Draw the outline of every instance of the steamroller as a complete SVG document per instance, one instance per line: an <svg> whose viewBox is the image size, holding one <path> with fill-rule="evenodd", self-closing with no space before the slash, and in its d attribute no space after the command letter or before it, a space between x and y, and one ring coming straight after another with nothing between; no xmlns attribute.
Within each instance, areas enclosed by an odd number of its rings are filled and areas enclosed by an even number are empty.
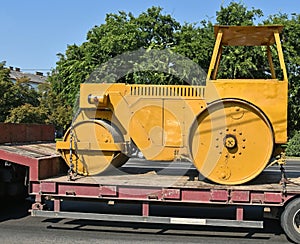
<svg viewBox="0 0 300 244"><path fill-rule="evenodd" d="M282 145L287 142L287 101L288 81L280 37L283 27L277 25L271 26L215 26L214 30L216 39L206 80L206 86L182 85L143 85L116 83L83 83L80 88L80 110L62 141L57 142L57 148L72 171L84 175L96 175L113 168L119 167L139 151L147 161L171 161L182 159L191 161L202 176L206 179L219 184L233 185L245 183L255 178L267 167L274 162L285 163L281 158L283 154ZM219 67L222 60L222 51L229 47L233 48L239 46L258 47L265 51L265 57L269 67L262 78L248 79L243 78L229 79L219 77Z"/></svg>

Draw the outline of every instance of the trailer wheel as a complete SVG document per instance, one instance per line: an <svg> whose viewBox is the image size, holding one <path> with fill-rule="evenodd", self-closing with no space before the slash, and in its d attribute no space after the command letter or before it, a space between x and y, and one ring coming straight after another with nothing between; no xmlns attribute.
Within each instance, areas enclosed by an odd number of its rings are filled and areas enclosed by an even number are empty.
<svg viewBox="0 0 300 244"><path fill-rule="evenodd" d="M281 216L281 225L284 231L288 238L290 238L293 242L298 243L300 243L300 198L296 198L287 204Z"/></svg>

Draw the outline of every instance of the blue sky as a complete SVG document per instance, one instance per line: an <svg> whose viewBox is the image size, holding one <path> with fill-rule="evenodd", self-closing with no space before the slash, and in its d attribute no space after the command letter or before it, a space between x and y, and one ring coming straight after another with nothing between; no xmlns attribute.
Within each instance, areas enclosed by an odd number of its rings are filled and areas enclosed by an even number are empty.
<svg viewBox="0 0 300 244"><path fill-rule="evenodd" d="M1 1L0 16L1 29L0 48L0 61L6 61L6 66L20 67L25 72L43 71L45 72L55 67L57 59L56 53L64 53L68 45L75 44L79 45L85 41L86 35L89 30L96 25L104 23L106 13L116 13L120 10L127 12L131 12L136 16L151 6L160 6L164 8L163 12L171 15L178 21L182 23L187 22L191 23L198 22L204 19L209 19L213 22L215 22L216 11L218 11L222 3L226 5L233 0L158 0L135 0L129 1L117 0L27 0L14 0L10 1ZM265 16L277 13L300 13L300 4L299 0L242 0L234 2L243 2L249 9L253 7L263 10Z"/></svg>

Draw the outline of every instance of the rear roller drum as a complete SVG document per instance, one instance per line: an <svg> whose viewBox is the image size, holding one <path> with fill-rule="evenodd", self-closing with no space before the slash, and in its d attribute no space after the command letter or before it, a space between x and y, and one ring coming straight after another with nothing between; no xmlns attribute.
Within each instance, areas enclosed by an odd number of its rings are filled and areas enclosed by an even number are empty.
<svg viewBox="0 0 300 244"><path fill-rule="evenodd" d="M272 155L274 141L271 127L267 119L261 111L254 106L244 101L233 99L226 99L226 100L215 102L209 105L205 112L200 114L192 127L190 137L190 143L191 153L195 166L203 176L216 183L229 185L240 184L250 181L262 172L267 165Z"/></svg>
<svg viewBox="0 0 300 244"><path fill-rule="evenodd" d="M73 171L85 175L93 175L101 173L108 169L112 166L119 167L125 163L129 158L122 153L122 148L123 138L117 130L111 125L108 122L100 120L90 120L77 123L68 130L63 138L64 148L60 150L64 159L68 165L73 164ZM72 150L68 149L66 145L71 145L70 140L72 140L73 148Z"/></svg>

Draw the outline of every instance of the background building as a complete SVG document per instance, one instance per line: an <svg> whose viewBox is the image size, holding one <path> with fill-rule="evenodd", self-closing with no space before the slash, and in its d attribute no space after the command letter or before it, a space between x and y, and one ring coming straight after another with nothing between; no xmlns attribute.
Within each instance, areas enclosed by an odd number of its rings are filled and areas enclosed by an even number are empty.
<svg viewBox="0 0 300 244"><path fill-rule="evenodd" d="M14 68L10 66L9 68L10 70L10 77L13 82L17 82L15 81L20 78L25 77L29 78L30 80L29 84L35 89L38 89L38 85L46 82L47 76L43 76L45 75L41 72L36 72L35 74L22 72L20 68Z"/></svg>

